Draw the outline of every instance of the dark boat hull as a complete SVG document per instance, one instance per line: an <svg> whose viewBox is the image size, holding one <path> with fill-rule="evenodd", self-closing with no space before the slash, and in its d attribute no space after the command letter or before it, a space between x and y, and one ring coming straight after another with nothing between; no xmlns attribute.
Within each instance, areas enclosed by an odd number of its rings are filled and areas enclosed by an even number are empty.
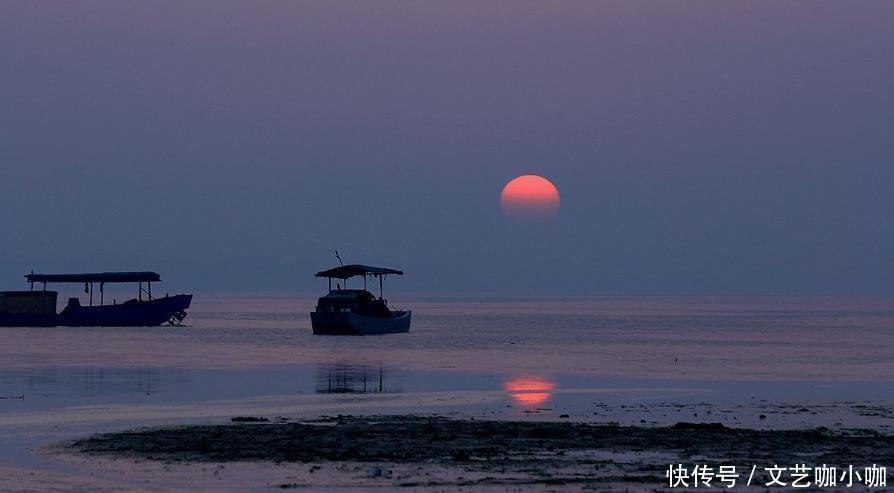
<svg viewBox="0 0 894 493"><path fill-rule="evenodd" d="M400 312L396 312L396 316L390 317L370 317L347 312L311 312L311 320L314 335L378 335L396 333L405 333L409 331L411 319L411 310Z"/></svg>
<svg viewBox="0 0 894 493"><path fill-rule="evenodd" d="M134 300L115 305L93 306L68 306L58 315L58 325L65 326L98 326L115 327L138 326L157 326L170 322L175 315L185 316L185 310L189 308L193 295L176 295L168 297L140 301Z"/></svg>

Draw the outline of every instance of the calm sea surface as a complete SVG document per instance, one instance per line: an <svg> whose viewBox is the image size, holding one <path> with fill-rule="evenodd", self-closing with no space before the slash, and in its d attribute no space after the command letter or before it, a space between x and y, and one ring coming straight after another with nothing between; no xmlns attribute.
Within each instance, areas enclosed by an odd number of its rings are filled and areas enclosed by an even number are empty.
<svg viewBox="0 0 894 493"><path fill-rule="evenodd" d="M718 399L779 398L891 399L894 394L894 299L840 298L664 297L511 298L485 297L401 298L400 306L414 310L411 333L370 337L328 337L311 335L309 316L314 297L198 295L184 327L132 328L0 328L0 413L94 404L178 402L285 395L437 392L503 390L510 404L544 405L554 394L581 389L642 390L669 399L667 391L694 389Z"/></svg>

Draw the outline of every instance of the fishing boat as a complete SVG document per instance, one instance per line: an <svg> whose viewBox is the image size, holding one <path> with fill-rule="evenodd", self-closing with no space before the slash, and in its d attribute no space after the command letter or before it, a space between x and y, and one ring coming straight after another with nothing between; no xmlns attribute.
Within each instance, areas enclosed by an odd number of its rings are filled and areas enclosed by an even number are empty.
<svg viewBox="0 0 894 493"><path fill-rule="evenodd" d="M316 273L315 277L328 279L329 291L325 296L319 298L315 311L311 313L311 318L313 333L319 335L373 335L409 332L411 317L411 310L391 310L383 295L383 279L388 275L403 275L402 271L393 269L356 264L344 265ZM367 290L367 281L370 277L379 279L380 296L377 298ZM347 289L347 279L362 275L364 282L363 289ZM344 287L339 284L332 290L332 279L342 280Z"/></svg>
<svg viewBox="0 0 894 493"><path fill-rule="evenodd" d="M181 324L191 303L192 295L182 294L155 298L152 294L152 283L161 281L159 274L152 272L107 272L80 274L29 274L25 276L31 287L30 291L14 291L0 292L0 325L5 326L156 326L164 324L177 325ZM55 313L58 292L47 290L47 283L70 283L83 284L85 292L88 296L88 305L82 305L79 298L73 296L61 312ZM105 287L106 283L138 283L138 297L119 303L115 299L111 305L105 302ZM99 305L94 304L95 285L99 286ZM35 283L42 284L42 289L35 290Z"/></svg>

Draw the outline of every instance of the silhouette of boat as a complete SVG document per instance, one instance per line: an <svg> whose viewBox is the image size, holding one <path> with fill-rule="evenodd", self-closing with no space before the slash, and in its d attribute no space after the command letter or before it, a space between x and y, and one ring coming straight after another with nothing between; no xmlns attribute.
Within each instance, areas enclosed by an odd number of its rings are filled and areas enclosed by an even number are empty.
<svg viewBox="0 0 894 493"><path fill-rule="evenodd" d="M315 277L327 277L329 284L329 292L324 296L319 298L315 311L311 313L313 333L319 335L372 335L409 332L411 317L411 310L390 310L382 294L382 280L388 275L403 275L402 271L386 268L354 264L341 266L316 273ZM378 298L366 290L366 283L369 276L379 278L380 294ZM363 275L364 289L347 289L347 279ZM343 290L339 284L336 290L331 289L332 279L340 279L346 284Z"/></svg>
<svg viewBox="0 0 894 493"><path fill-rule="evenodd" d="M192 295L178 295L153 298L151 287L153 282L160 282L160 275L154 272L108 272L104 273L72 274L29 274L25 276L31 287L31 291L14 291L0 292L0 326L156 326L164 324L178 325L182 322L191 303ZM47 283L83 283L89 296L89 305L82 306L79 298L70 298L66 307L57 315L55 311L58 292L46 290ZM138 297L121 303L104 304L104 287L106 283L138 283ZM99 305L94 305L94 284L99 284ZM43 289L34 291L34 283L43 283Z"/></svg>

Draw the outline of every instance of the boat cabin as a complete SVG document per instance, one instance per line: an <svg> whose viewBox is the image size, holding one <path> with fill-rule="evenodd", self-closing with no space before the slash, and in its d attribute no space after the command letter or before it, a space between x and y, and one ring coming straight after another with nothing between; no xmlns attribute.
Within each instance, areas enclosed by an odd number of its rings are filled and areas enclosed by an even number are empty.
<svg viewBox="0 0 894 493"><path fill-rule="evenodd" d="M0 326L29 326L48 327L56 325L56 316L57 292L45 290L36 292L30 291L0 291Z"/></svg>
<svg viewBox="0 0 894 493"><path fill-rule="evenodd" d="M362 290L341 289L339 290L332 290L326 295L318 299L317 312L329 312L333 313L342 312L350 312L368 316L386 317L390 316L386 301L380 297L377 299L370 291Z"/></svg>

